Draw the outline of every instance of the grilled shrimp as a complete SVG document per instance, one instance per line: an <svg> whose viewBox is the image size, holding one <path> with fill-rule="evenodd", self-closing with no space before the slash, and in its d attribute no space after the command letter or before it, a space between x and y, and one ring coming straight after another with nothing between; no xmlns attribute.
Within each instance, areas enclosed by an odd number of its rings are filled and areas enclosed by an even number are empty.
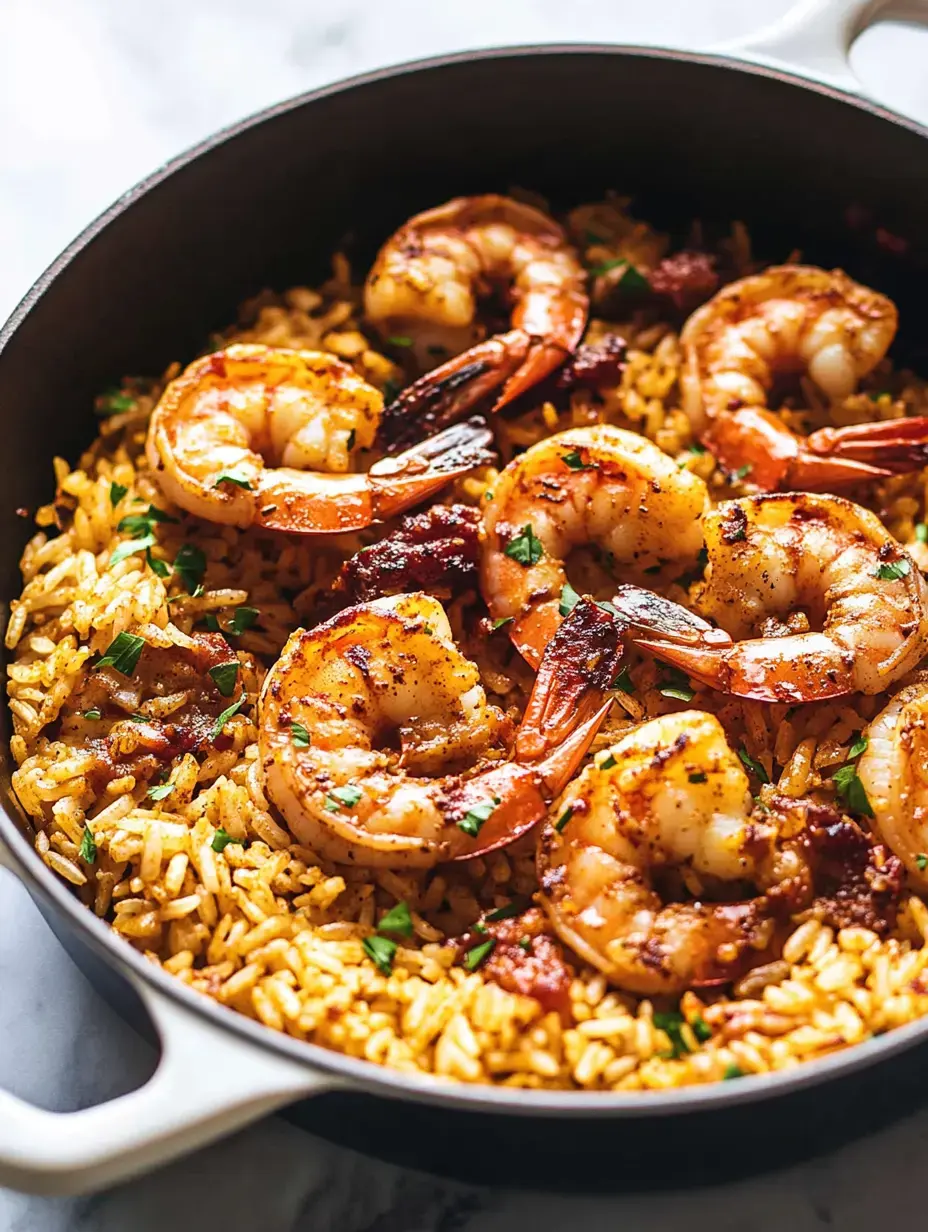
<svg viewBox="0 0 928 1232"><path fill-rule="evenodd" d="M436 353L452 356L407 388L389 410L390 424L386 435L396 444L451 421L498 387L497 410L555 370L580 342L589 312L584 271L559 224L541 211L505 196L488 195L455 199L411 218L382 246L365 285L365 310L369 319L387 336L408 334L421 367L430 367ZM510 331L484 340L476 316L477 300L492 291L503 291L513 303Z"/></svg>
<svg viewBox="0 0 928 1232"><path fill-rule="evenodd" d="M872 721L867 730L868 744L857 764L857 772L872 810L871 826L904 864L911 878L922 891L928 889L928 683L920 682L902 689Z"/></svg>
<svg viewBox="0 0 928 1232"><path fill-rule="evenodd" d="M379 599L353 607L311 630L294 632L265 682L259 704L259 751L267 791L298 840L336 862L385 867L428 867L442 861L468 858L507 844L543 819L549 800L561 790L583 757L610 704L604 700L621 652L614 621L590 602L564 628L539 676L517 739L517 761L499 761L498 738L502 715L487 701L476 666L457 649L445 611L435 598L418 593ZM496 746L496 760L471 775L465 772Z"/></svg>
<svg viewBox="0 0 928 1232"><path fill-rule="evenodd" d="M727 286L689 317L680 337L684 348L683 404L694 429L728 470L749 466L749 483L760 490L826 490L920 468L928 462L928 416L821 430L802 440L766 408L768 396L776 374L803 371L830 400L847 398L884 357L897 329L898 311L888 298L859 284L840 271L790 265L772 268Z"/></svg>
<svg viewBox="0 0 928 1232"><path fill-rule="evenodd" d="M481 587L493 619L511 618L510 638L528 662L536 667L561 618L562 593L567 580L565 561L571 550L590 543L611 554L617 572L638 578L670 565L677 571L696 562L703 540L702 519L709 505L706 485L695 475L679 468L660 449L636 434L608 425L568 430L537 443L504 469L483 512L485 536L481 561Z"/></svg>
<svg viewBox="0 0 928 1232"><path fill-rule="evenodd" d="M624 990L646 995L679 993L690 987L733 979L760 957L773 939L774 918L763 892L809 879L799 852L776 849L777 827L754 817L748 779L715 716L697 710L659 717L634 729L583 771L554 804L539 836L537 865L543 905L562 940ZM747 882L762 892L760 897L744 900Z"/></svg>
<svg viewBox="0 0 928 1232"><path fill-rule="evenodd" d="M636 638L637 644L713 688L761 701L810 702L857 692L875 695L912 670L928 650L928 590L920 571L872 512L840 497L798 493L750 497L722 503L703 519L708 562L706 578L694 601L699 613L721 626L690 639L689 634Z"/></svg>
<svg viewBox="0 0 928 1232"><path fill-rule="evenodd" d="M332 354L241 344L199 358L168 386L151 416L146 454L164 494L179 507L211 522L305 534L356 530L394 515L436 493L452 479L490 458L485 449L491 438L484 425L462 424L396 457L377 462L367 474L348 473L354 451L372 446L382 410L382 395Z"/></svg>

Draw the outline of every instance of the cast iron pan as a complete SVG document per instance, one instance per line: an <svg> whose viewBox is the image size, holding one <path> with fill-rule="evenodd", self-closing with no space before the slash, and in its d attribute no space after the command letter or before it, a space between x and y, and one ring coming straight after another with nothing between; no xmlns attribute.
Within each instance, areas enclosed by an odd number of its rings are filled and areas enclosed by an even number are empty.
<svg viewBox="0 0 928 1232"><path fill-rule="evenodd" d="M363 267L381 240L411 213L455 195L528 186L565 205L594 197L609 187L636 194L639 213L680 234L697 214L710 226L748 219L758 253L779 260L799 246L809 262L840 266L895 298L905 327L895 357L921 364L928 210L927 132L883 111L770 69L735 67L722 59L612 46L487 52L380 73L285 104L216 137L160 172L120 201L45 274L0 336L0 396L6 443L0 457L0 583L5 604L19 592L18 557L31 527L14 513L50 499L52 453L74 458L93 437L92 396L125 373L151 373L192 357L212 328L233 318L238 302L263 287L315 282L326 274L327 253L344 242ZM0 770L5 799L0 829L8 854L56 933L104 996L140 1023L152 1011L167 1048L164 1062L150 1085L101 1108L64 1117L34 1110L0 1092L0 1181L47 1192L94 1188L161 1161L311 1091L287 1116L329 1138L399 1162L471 1180L568 1188L639 1188L715 1181L808 1156L875 1127L918 1103L928 1067L928 1021L785 1075L653 1096L528 1093L422 1083L288 1040L196 996L156 972L82 908L37 860L11 793L6 708L0 720ZM902 258L878 239L876 225L909 242ZM853 204L866 225L846 225ZM178 1081L181 1062L196 1081Z"/></svg>

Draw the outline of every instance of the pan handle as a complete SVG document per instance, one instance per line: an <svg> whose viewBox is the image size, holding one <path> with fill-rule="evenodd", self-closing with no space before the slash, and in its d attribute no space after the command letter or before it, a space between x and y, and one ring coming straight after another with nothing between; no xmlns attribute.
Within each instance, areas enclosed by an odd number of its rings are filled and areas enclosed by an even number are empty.
<svg viewBox="0 0 928 1232"><path fill-rule="evenodd" d="M225 1136L296 1099L322 1092L345 1083L249 1043L242 1037L212 1026L209 1021L133 974L126 973L157 1027L162 1047L158 1069L141 1088L95 1107L64 1113L44 1110L0 1090L0 1185L44 1195L79 1194L109 1186Z"/></svg>
<svg viewBox="0 0 928 1232"><path fill-rule="evenodd" d="M866 91L851 68L849 53L854 40L880 17L886 16L928 23L928 0L799 0L782 18L743 38L714 45L711 50L795 71L854 94L866 95Z"/></svg>

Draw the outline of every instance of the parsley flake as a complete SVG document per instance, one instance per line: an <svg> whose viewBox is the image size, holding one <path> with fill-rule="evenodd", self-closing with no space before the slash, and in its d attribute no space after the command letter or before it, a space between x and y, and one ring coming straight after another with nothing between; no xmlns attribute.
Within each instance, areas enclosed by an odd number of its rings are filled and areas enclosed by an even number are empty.
<svg viewBox="0 0 928 1232"><path fill-rule="evenodd" d="M569 581L564 583L561 591L559 603L559 613L562 617L566 617L573 609L580 600L581 596L576 591Z"/></svg>
<svg viewBox="0 0 928 1232"><path fill-rule="evenodd" d="M388 938L375 935L364 939L362 945L364 952L384 976L390 976L392 972L392 963L398 947L397 943Z"/></svg>
<svg viewBox="0 0 928 1232"><path fill-rule="evenodd" d="M387 342L392 346L408 348L413 345L413 340L411 337L403 335L394 335L387 338Z"/></svg>
<svg viewBox="0 0 928 1232"><path fill-rule="evenodd" d="M109 561L110 568L114 566L133 555L144 552L151 548L156 541L154 534L149 533L140 538L123 542L112 554Z"/></svg>
<svg viewBox="0 0 928 1232"><path fill-rule="evenodd" d="M729 1063L723 1072L723 1080L730 1080L742 1077L746 1074L736 1063Z"/></svg>
<svg viewBox="0 0 928 1232"><path fill-rule="evenodd" d="M705 784L708 780L706 772L693 772L688 775L688 781L693 784Z"/></svg>
<svg viewBox="0 0 928 1232"><path fill-rule="evenodd" d="M464 958L464 965L468 971L475 971L496 947L496 938L491 938L486 941L474 947L467 952Z"/></svg>
<svg viewBox="0 0 928 1232"><path fill-rule="evenodd" d="M310 747L311 742L310 734L305 726L297 722L291 723L291 740L295 747L302 748Z"/></svg>
<svg viewBox="0 0 928 1232"><path fill-rule="evenodd" d="M744 464L736 469L732 474L734 479L739 480L744 479L753 469L752 464Z"/></svg>
<svg viewBox="0 0 928 1232"><path fill-rule="evenodd" d="M659 682L659 693L666 698L687 702L692 700L695 694L688 676L678 668L665 669L663 677Z"/></svg>
<svg viewBox="0 0 928 1232"><path fill-rule="evenodd" d="M150 788L147 794L152 800L159 801L164 799L173 792L175 785L172 783L164 783Z"/></svg>
<svg viewBox="0 0 928 1232"><path fill-rule="evenodd" d="M832 781L839 796L850 811L856 814L868 817L873 817L872 807L867 796L862 782L858 776L856 764L849 763L837 770L833 776Z"/></svg>
<svg viewBox="0 0 928 1232"><path fill-rule="evenodd" d="M578 450L576 448L561 456L561 460L573 471L596 470L597 467L595 463L584 462Z"/></svg>
<svg viewBox="0 0 928 1232"><path fill-rule="evenodd" d="M492 814L501 801L499 797L493 797L492 801L488 801L474 805L457 824L460 829L471 837L477 837L482 827Z"/></svg>
<svg viewBox="0 0 928 1232"><path fill-rule="evenodd" d="M237 713L243 705L246 699L244 692L238 700L221 713L214 724L211 735L213 740L217 739L221 735L227 721Z"/></svg>
<svg viewBox="0 0 928 1232"><path fill-rule="evenodd" d="M573 815L574 810L572 806L567 806L563 811L555 823L554 828L556 832L561 833L568 823Z"/></svg>
<svg viewBox="0 0 928 1232"><path fill-rule="evenodd" d="M246 490L253 490L253 486L247 473L241 468L221 472L217 477L213 484L214 489L225 483L230 483Z"/></svg>
<svg viewBox="0 0 928 1232"><path fill-rule="evenodd" d="M400 900L382 917L377 926L378 932L391 932L400 934L407 937L412 935L413 927L410 911L407 902Z"/></svg>
<svg viewBox="0 0 928 1232"><path fill-rule="evenodd" d="M862 754L868 747L869 741L866 736L860 735L851 746L848 753L848 760L853 760Z"/></svg>
<svg viewBox="0 0 928 1232"><path fill-rule="evenodd" d="M513 617L502 617L492 621L491 630L495 631L512 621Z"/></svg>
<svg viewBox="0 0 928 1232"><path fill-rule="evenodd" d="M928 855L919 852L916 856L916 865L920 871L924 871L928 865Z"/></svg>
<svg viewBox="0 0 928 1232"><path fill-rule="evenodd" d="M189 543L183 543L178 550L173 566L175 574L180 578L188 593L193 594L200 585L205 574L207 564L205 555L199 547Z"/></svg>
<svg viewBox="0 0 928 1232"><path fill-rule="evenodd" d="M234 659L217 665L209 669L209 674L215 683L222 697L231 697L236 687L240 665L238 660Z"/></svg>
<svg viewBox="0 0 928 1232"><path fill-rule="evenodd" d="M529 953L532 947L532 942L529 937L523 936L518 940L517 944L524 952Z"/></svg>
<svg viewBox="0 0 928 1232"><path fill-rule="evenodd" d="M535 566L544 554L544 549L541 542L534 533L530 524L525 524L517 536L512 539L505 549L505 554L524 566Z"/></svg>
<svg viewBox="0 0 928 1232"><path fill-rule="evenodd" d="M123 632L114 639L97 665L99 667L111 666L120 673L128 677L134 673L145 642L142 637Z"/></svg>
<svg viewBox="0 0 928 1232"><path fill-rule="evenodd" d="M880 564L875 571L875 576L881 580L900 580L909 574L911 570L910 562L906 558L902 557L895 561Z"/></svg>
<svg viewBox="0 0 928 1232"><path fill-rule="evenodd" d="M618 690L630 695L634 694L635 687L631 680L628 668L626 664L621 670L612 682L611 688Z"/></svg>
<svg viewBox="0 0 928 1232"><path fill-rule="evenodd" d="M597 769L602 771L610 769L614 767L618 764L617 760L611 752L597 764Z"/></svg>
<svg viewBox="0 0 928 1232"><path fill-rule="evenodd" d="M256 623L260 615L259 609L242 606L235 609L228 622L228 633L234 636L239 636Z"/></svg>
<svg viewBox="0 0 928 1232"><path fill-rule="evenodd" d="M695 455L704 455L707 451L707 447L699 442L693 442L688 447L688 452L689 452Z"/></svg>
<svg viewBox="0 0 928 1232"><path fill-rule="evenodd" d="M923 543L928 543L928 526L924 523L917 523L914 528L915 537L918 542Z"/></svg>
<svg viewBox="0 0 928 1232"><path fill-rule="evenodd" d="M111 482L109 494L111 505L114 509L126 494L129 489L125 486L115 482Z"/></svg>
<svg viewBox="0 0 928 1232"><path fill-rule="evenodd" d="M89 826L85 826L79 848L79 855L86 863L91 864L95 863L97 852L97 848L94 836Z"/></svg>
<svg viewBox="0 0 928 1232"><path fill-rule="evenodd" d="M105 417L131 411L135 405L135 399L117 389L113 389L104 392L95 399L95 411L98 416Z"/></svg>
<svg viewBox="0 0 928 1232"><path fill-rule="evenodd" d="M343 806L351 808L362 798L362 789L352 785L347 785L335 788L327 795L325 805L326 810L332 812L338 811Z"/></svg>
<svg viewBox="0 0 928 1232"><path fill-rule="evenodd" d="M239 842L223 828L218 827L210 845L214 852L221 853L231 842Z"/></svg>
<svg viewBox="0 0 928 1232"><path fill-rule="evenodd" d="M514 917L520 914L526 909L527 901L516 898L509 903L501 907L495 909L487 913L485 917L486 921L491 922L495 922Z"/></svg>
<svg viewBox="0 0 928 1232"><path fill-rule="evenodd" d="M83 717L88 720L95 721L102 718L102 712L97 708L92 708L83 712Z"/></svg>
<svg viewBox="0 0 928 1232"><path fill-rule="evenodd" d="M755 775L758 780L763 784L768 784L770 780L765 768L761 763L751 757L743 745L738 751L738 757L747 770Z"/></svg>
<svg viewBox="0 0 928 1232"><path fill-rule="evenodd" d="M681 1031L685 1021L681 1013L677 1011L668 1011L653 1013L653 1024L667 1035L671 1045L670 1051L659 1054L667 1059L675 1059L692 1051Z"/></svg>

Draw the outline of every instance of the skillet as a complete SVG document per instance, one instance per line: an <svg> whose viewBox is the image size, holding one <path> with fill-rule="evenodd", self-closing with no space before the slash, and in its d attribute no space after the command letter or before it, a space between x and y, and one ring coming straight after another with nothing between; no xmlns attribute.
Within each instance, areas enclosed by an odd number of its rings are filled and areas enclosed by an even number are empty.
<svg viewBox="0 0 928 1232"><path fill-rule="evenodd" d="M0 334L0 395L7 445L0 458L0 596L5 608L19 590L18 560L29 526L13 512L48 500L53 452L74 458L95 434L89 410L94 394L126 372L154 372L194 354L211 328L233 317L237 303L263 286L319 281L327 252L343 241L345 219L352 221L352 251L362 267L400 220L451 195L529 186L561 206L593 197L609 186L635 192L640 213L679 234L690 218L749 220L757 251L781 257L796 246L815 264L840 265L897 300L904 327L895 349L897 362L928 365L918 327L928 255L928 131L859 98L845 59L851 39L882 5L855 0L806 0L783 21L740 48L709 56L631 47L529 47L455 56L384 70L283 103L204 142L131 190L85 231L37 282ZM657 1093L530 1092L416 1079L289 1039L197 995L151 966L75 900L38 858L10 787L9 716L0 716L0 860L21 878L56 934L105 997L160 1041L161 1060L148 1084L104 1105L67 1114L47 1112L0 1091L0 1183L44 1193L79 1192L108 1185L224 1135L277 1108L324 1136L394 1160L471 1180L576 1188L642 1188L714 1181L807 1156L914 1108L928 1072L928 1019L796 1070L729 1083ZM816 73L817 84L783 69L785 59ZM904 259L884 240L887 233L907 240Z"/></svg>

